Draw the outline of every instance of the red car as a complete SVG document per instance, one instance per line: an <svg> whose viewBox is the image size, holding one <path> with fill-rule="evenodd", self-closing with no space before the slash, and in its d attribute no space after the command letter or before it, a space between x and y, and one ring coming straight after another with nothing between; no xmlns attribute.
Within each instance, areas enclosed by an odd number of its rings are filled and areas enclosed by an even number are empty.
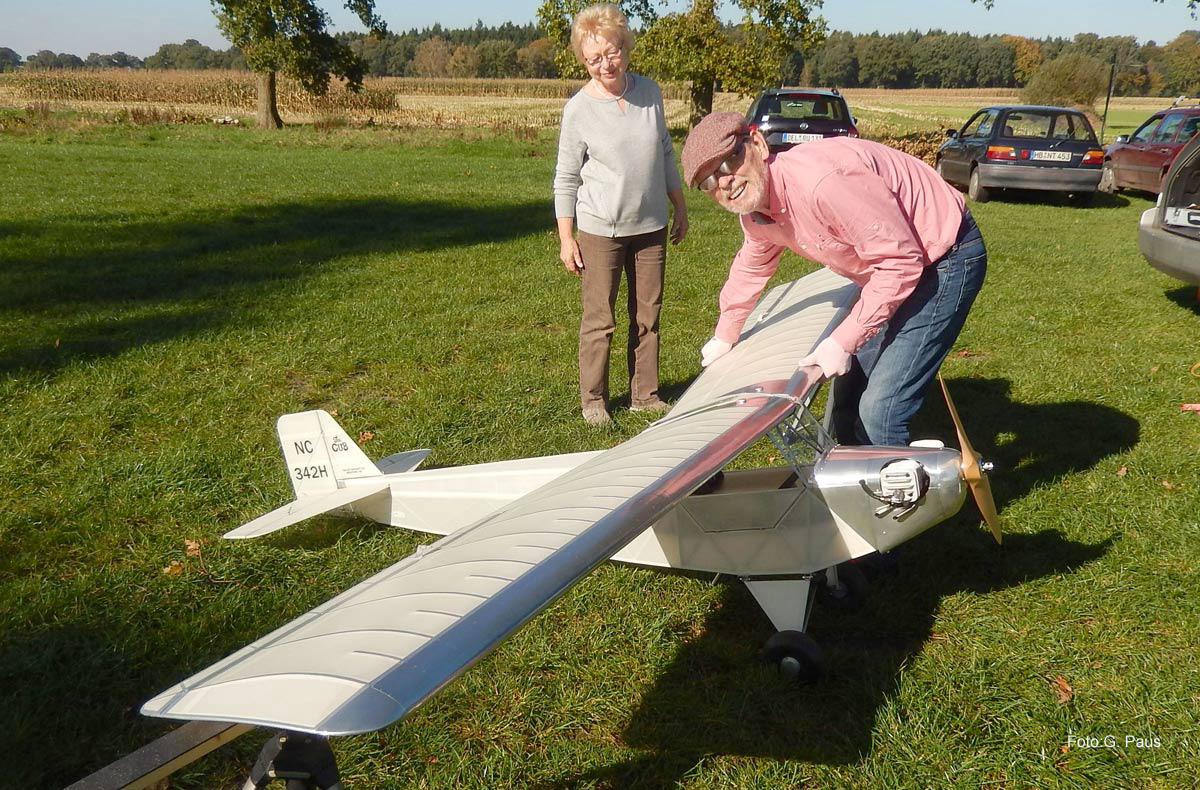
<svg viewBox="0 0 1200 790"><path fill-rule="evenodd" d="M1128 188L1157 194L1167 171L1181 149L1200 129L1200 106L1184 107L1173 107L1156 113L1139 127L1132 135L1118 135L1106 151L1101 178L1098 189L1107 192L1113 192Z"/></svg>

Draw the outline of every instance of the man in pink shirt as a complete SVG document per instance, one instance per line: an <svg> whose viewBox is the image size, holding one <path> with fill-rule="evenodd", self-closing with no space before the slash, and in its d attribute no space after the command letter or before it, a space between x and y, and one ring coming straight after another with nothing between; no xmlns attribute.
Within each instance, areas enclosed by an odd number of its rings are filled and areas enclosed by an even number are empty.
<svg viewBox="0 0 1200 790"><path fill-rule="evenodd" d="M921 160L874 142L842 137L808 142L772 157L763 136L736 113L711 113L691 131L681 154L685 181L705 192L724 208L739 215L745 239L720 295L720 317L713 337L701 351L705 367L730 349L786 249L830 268L861 286L860 298L847 317L798 364L819 366L826 377L842 376L834 391L834 430L844 444L907 444L909 422L921 405L925 391L961 329L986 274L986 251L980 234L960 195Z"/></svg>

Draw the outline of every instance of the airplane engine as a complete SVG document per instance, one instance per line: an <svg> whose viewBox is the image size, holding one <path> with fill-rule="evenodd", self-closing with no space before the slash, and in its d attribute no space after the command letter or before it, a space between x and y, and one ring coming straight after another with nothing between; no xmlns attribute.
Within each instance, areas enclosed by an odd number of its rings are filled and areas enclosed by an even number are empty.
<svg viewBox="0 0 1200 790"><path fill-rule="evenodd" d="M912 446L908 448L865 446L835 446L824 454L813 467L813 478L820 495L835 517L860 535L879 551L887 551L954 514L960 509L967 491L960 470L960 453L930 442L935 446Z"/></svg>

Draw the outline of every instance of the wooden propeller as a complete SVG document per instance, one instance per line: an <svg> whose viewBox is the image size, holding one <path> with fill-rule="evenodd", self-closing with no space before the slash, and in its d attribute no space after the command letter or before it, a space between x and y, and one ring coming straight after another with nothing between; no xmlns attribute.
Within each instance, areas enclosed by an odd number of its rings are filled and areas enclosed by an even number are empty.
<svg viewBox="0 0 1200 790"><path fill-rule="evenodd" d="M969 441L956 408L944 380L939 373L938 378L949 411L955 426L961 455L960 467L963 478L967 483L971 491L984 520L998 544L1002 543L1001 523L986 473L991 468L991 464L986 464L974 450Z"/></svg>

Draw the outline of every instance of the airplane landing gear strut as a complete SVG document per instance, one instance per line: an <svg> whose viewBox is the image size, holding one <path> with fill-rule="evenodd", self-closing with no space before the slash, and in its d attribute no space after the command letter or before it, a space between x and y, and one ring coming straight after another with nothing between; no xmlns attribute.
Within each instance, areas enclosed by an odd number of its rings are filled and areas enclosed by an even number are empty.
<svg viewBox="0 0 1200 790"><path fill-rule="evenodd" d="M241 790L257 790L264 787L274 779L284 780L286 790L343 790L334 755L327 739L321 736L305 733L283 731L275 734L264 744L256 763Z"/></svg>

